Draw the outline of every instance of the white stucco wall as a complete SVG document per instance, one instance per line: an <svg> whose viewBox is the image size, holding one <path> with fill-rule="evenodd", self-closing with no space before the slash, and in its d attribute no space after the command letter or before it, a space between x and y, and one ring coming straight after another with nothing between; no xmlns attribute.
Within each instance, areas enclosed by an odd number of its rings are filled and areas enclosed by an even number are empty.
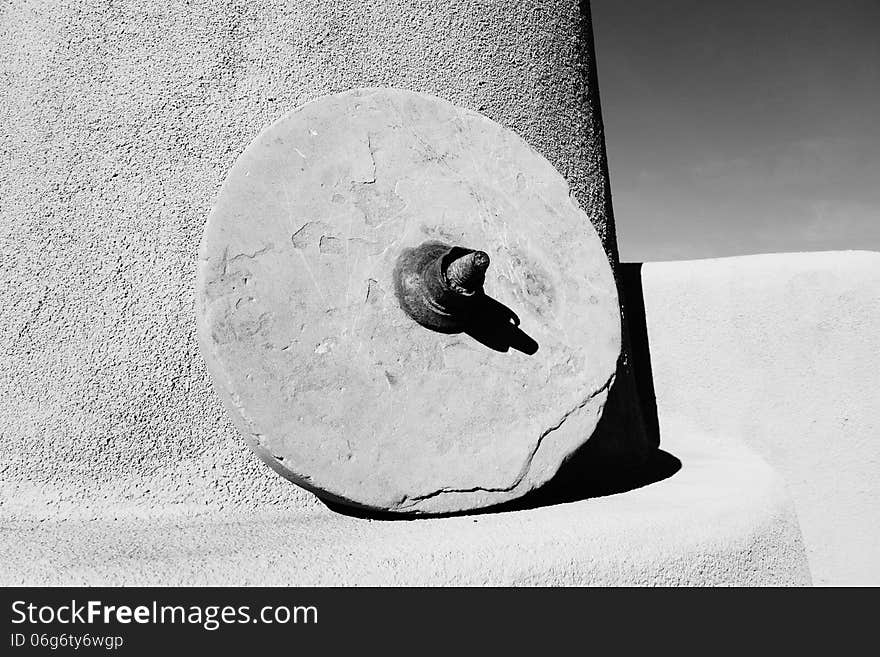
<svg viewBox="0 0 880 657"><path fill-rule="evenodd" d="M707 260L644 264L642 274L651 357L663 448L673 436L707 434L718 440L743 440L783 476L794 499L808 554L814 584L880 585L880 349L880 252L853 251L765 255Z"/></svg>

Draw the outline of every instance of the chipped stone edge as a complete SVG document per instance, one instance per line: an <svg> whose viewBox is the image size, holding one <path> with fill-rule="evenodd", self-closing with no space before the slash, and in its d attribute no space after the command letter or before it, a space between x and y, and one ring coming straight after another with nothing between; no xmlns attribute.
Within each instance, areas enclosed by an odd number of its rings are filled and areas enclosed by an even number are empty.
<svg viewBox="0 0 880 657"><path fill-rule="evenodd" d="M541 433L514 482L508 486L501 487L441 488L430 493L413 496L407 496L392 510L397 512L444 513L443 509L429 502L439 496L454 497L458 494L487 493L508 493L510 494L471 508L483 508L500 504L520 497L526 493L545 484L554 477L565 461L561 462L541 480L532 480L527 476L531 473L532 465L546 437L563 426L570 417L579 415L588 404L604 394L596 411L596 419L593 428L597 425L604 409L608 393L616 378L616 370L601 386L592 392L571 409L562 415L560 419ZM418 508L427 502L427 508ZM461 508L458 503L454 508Z"/></svg>

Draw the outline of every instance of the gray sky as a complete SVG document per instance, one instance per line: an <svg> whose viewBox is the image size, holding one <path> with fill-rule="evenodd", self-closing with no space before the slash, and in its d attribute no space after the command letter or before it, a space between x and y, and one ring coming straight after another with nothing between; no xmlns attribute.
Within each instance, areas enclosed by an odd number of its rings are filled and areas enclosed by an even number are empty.
<svg viewBox="0 0 880 657"><path fill-rule="evenodd" d="M880 0L592 0L599 80L621 257L627 261L682 259L766 252L861 248L880 251Z"/></svg>

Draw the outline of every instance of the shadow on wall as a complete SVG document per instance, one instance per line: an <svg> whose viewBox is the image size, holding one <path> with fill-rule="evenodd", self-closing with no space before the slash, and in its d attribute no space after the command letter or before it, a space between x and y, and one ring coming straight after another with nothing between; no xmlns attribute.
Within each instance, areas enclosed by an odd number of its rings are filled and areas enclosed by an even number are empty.
<svg viewBox="0 0 880 657"><path fill-rule="evenodd" d="M678 458L660 449L659 427L641 277L642 263L621 263L619 271L619 284L625 301L626 317L629 334L629 351L631 355L636 387L644 422L651 444L657 446L644 462L634 465L624 465L611 461L601 440L590 440L563 465L552 481L517 500L467 513L443 514L448 515L472 515L530 509L623 493L659 482L672 476L683 467ZM331 509L343 514L362 518L406 520L438 516L406 515L347 507L324 500L325 504ZM602 425L610 415L606 413L600 421L594 436L610 431Z"/></svg>

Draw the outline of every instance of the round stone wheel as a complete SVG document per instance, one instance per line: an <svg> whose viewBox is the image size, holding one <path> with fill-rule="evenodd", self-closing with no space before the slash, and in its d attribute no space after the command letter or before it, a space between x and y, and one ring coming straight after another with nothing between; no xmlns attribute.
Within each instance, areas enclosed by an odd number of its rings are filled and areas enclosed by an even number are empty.
<svg viewBox="0 0 880 657"><path fill-rule="evenodd" d="M201 249L197 293L199 339L213 381L236 425L256 453L277 472L323 498L358 507L402 513L448 513L485 507L514 499L550 480L565 460L592 435L602 411L622 347L617 291L611 267L594 228L571 194L563 176L518 136L482 115L431 96L394 89L361 89L319 98L292 111L265 129L238 159L228 175L206 226ZM402 309L395 292L394 269L403 252L430 241L484 251L491 258L483 287L496 315L460 333L435 332L415 322Z"/></svg>

